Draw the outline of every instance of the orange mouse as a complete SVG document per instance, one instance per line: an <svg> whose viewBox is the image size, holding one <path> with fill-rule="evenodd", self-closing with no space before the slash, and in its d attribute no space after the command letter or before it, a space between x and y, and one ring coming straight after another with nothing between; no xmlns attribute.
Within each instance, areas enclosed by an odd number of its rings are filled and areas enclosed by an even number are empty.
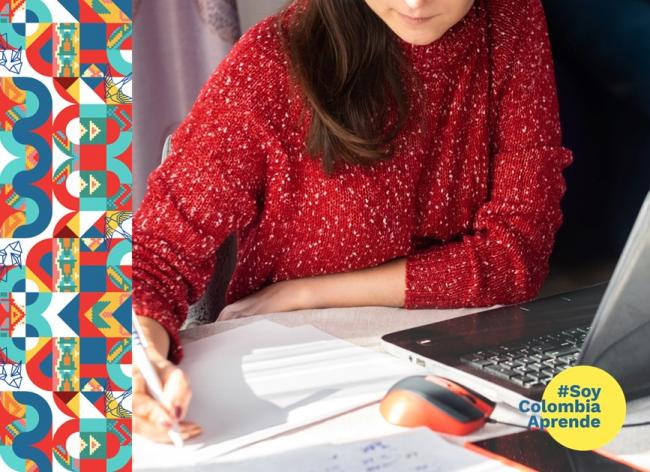
<svg viewBox="0 0 650 472"><path fill-rule="evenodd" d="M426 376L414 376L403 379L391 387L381 402L380 407L380 412L387 421L393 424L410 427L426 426L435 431L455 435L465 435L477 430L484 425L494 409L495 404L482 396L444 378L430 375Z"/></svg>

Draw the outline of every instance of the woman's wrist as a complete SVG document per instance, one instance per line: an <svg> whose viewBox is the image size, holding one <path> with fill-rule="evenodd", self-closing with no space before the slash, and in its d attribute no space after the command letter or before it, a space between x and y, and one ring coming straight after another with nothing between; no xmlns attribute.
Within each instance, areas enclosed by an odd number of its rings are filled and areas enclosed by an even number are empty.
<svg viewBox="0 0 650 472"><path fill-rule="evenodd" d="M318 277L308 277L296 280L299 284L297 297L298 297L298 309L310 309L327 307L327 301L328 293L323 291L323 281Z"/></svg>
<svg viewBox="0 0 650 472"><path fill-rule="evenodd" d="M163 325L154 319L146 316L138 316L138 321L139 321L148 344L148 354L154 359L157 357L167 360L170 346L170 337Z"/></svg>
<svg viewBox="0 0 650 472"><path fill-rule="evenodd" d="M285 297L291 297L286 299L286 311L298 310L316 308L318 300L318 284L310 277L294 279L279 282L277 284L279 289L286 293ZM292 289L289 290L281 287L284 284Z"/></svg>

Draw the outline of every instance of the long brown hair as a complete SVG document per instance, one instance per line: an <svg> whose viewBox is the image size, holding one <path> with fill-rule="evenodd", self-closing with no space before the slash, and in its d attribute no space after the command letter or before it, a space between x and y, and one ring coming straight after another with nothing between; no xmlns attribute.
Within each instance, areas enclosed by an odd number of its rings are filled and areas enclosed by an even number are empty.
<svg viewBox="0 0 650 472"><path fill-rule="evenodd" d="M278 16L278 25L282 34L284 48L289 58L290 68L304 99L312 110L312 118L306 139L308 154L321 158L324 171L330 176L337 160L342 160L354 164L369 165L379 160L390 159L393 151L389 144L405 123L408 112L408 101L403 77L407 76L409 67L403 57L394 33L366 4L364 0L295 0L287 3ZM282 27L283 16L291 14L286 28Z"/></svg>

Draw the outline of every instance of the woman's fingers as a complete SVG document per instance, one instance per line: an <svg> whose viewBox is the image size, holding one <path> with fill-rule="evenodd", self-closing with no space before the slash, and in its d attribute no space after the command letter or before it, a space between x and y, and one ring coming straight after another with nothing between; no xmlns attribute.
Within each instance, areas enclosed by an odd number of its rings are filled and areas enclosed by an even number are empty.
<svg viewBox="0 0 650 472"><path fill-rule="evenodd" d="M235 319L239 317L239 313L236 307L233 308L233 305L228 305L221 311L217 319L220 321L226 321L231 319Z"/></svg>
<svg viewBox="0 0 650 472"><path fill-rule="evenodd" d="M165 430L169 429L174 421L171 413L162 405L156 401L146 393L137 392L133 394L133 412L134 416L143 418L157 425L161 428Z"/></svg>
<svg viewBox="0 0 650 472"><path fill-rule="evenodd" d="M183 371L172 364L170 364L162 368L161 375L161 379L163 383L163 394L170 407L172 415L178 420L183 419L187 412L192 394L188 379Z"/></svg>
<svg viewBox="0 0 650 472"><path fill-rule="evenodd" d="M146 392L146 385L144 379L136 365L133 365L132 380L132 384L133 392Z"/></svg>
<svg viewBox="0 0 650 472"><path fill-rule="evenodd" d="M133 423L134 432L156 442L171 443L167 430L161 428L157 425L143 417L134 416Z"/></svg>
<svg viewBox="0 0 650 472"><path fill-rule="evenodd" d="M168 429L162 429L152 422L142 417L135 417L133 422L134 424L134 432L156 442L166 443L170 443L172 442L168 434ZM190 439L200 434L202 430L200 426L194 423L188 422L182 422L178 425L180 437L185 441Z"/></svg>
<svg viewBox="0 0 650 472"><path fill-rule="evenodd" d="M191 391L187 378L181 369L165 359L155 359L154 364L163 385L164 404L159 403L151 396L139 370L135 368L133 374L133 402L134 432L143 435L154 441L167 443L171 442L168 432L175 422L178 426L180 435L184 440L200 434L202 430L200 426L192 422L180 421L186 414L191 396Z"/></svg>
<svg viewBox="0 0 650 472"><path fill-rule="evenodd" d="M255 310L255 302L254 295L251 295L223 308L217 318L220 321L224 321L241 318L257 314Z"/></svg>
<svg viewBox="0 0 650 472"><path fill-rule="evenodd" d="M168 432L172 427L175 420L167 409L148 395L147 393L139 392L135 392L133 398L133 412L134 416L133 420L135 432L157 442L171 443ZM198 435L202 432L202 428L198 424L187 421L181 421L176 423L180 435L183 440L189 439ZM173 381L175 375L172 373L169 378Z"/></svg>
<svg viewBox="0 0 650 472"><path fill-rule="evenodd" d="M192 422L186 422L184 421L179 423L179 429L182 440L187 440L193 437L197 436L202 433L202 429L200 425Z"/></svg>

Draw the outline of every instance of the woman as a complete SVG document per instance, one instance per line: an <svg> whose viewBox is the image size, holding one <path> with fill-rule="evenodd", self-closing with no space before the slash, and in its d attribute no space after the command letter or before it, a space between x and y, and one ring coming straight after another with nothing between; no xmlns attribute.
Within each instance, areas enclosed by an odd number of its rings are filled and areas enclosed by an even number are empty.
<svg viewBox="0 0 650 472"><path fill-rule="evenodd" d="M149 178L146 197L135 218L133 249L134 309L142 321L165 386L168 405L158 405L147 394L139 374L134 377L136 432L164 442L173 417L183 420L191 394L182 372L174 365L182 356L177 333L189 306L202 295L213 269L217 248L232 231L238 232L238 260L219 319L306 308L380 305L409 308L486 306L519 302L534 298L547 274L549 255L561 220L560 201L566 186L561 172L571 161L570 151L562 149L553 68L541 0L300 0L249 30L209 78L192 109L172 138L172 154ZM182 434L186 439L200 433L198 424L181 421Z"/></svg>

